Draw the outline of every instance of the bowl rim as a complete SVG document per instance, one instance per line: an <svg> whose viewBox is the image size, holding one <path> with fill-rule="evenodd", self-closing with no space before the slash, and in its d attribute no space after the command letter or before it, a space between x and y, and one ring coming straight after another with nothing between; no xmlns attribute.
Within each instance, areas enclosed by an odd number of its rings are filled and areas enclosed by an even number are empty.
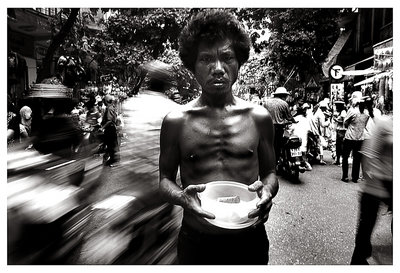
<svg viewBox="0 0 400 273"><path fill-rule="evenodd" d="M207 193L208 186L221 185L226 184L232 186L239 187L237 188L245 189L254 195L255 195L254 199L257 199L258 197L257 193L249 191L248 188L249 185L243 183L232 181L228 181L222 180L220 181L210 181L212 182L205 183L206 187L204 191L200 192L199 195L200 198L205 195L206 191Z"/></svg>

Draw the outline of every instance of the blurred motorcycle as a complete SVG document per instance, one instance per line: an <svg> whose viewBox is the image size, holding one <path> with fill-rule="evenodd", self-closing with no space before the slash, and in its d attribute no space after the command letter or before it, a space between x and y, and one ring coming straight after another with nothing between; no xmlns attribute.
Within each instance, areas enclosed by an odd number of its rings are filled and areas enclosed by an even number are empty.
<svg viewBox="0 0 400 273"><path fill-rule="evenodd" d="M278 171L281 171L286 174L295 181L299 179L299 173L304 173L306 169L305 166L305 162L302 156L302 153L300 149L302 142L301 138L293 133L293 131L290 127L292 123L286 123L285 126L283 141L283 146L280 158L280 163L278 166Z"/></svg>

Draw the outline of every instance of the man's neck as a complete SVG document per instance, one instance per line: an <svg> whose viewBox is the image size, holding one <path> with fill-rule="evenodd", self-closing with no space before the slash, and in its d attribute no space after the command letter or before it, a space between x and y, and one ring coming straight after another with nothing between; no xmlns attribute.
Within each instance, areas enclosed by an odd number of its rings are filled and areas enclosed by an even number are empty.
<svg viewBox="0 0 400 273"><path fill-rule="evenodd" d="M207 106L215 108L222 108L229 105L233 105L235 103L235 99L232 93L231 92L227 92L227 93L220 95L211 95L206 93L202 93L199 100L201 104Z"/></svg>

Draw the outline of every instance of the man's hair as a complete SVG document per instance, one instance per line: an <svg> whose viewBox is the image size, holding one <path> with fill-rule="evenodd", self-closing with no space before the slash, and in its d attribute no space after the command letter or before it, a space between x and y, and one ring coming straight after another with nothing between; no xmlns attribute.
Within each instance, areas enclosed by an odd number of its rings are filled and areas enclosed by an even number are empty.
<svg viewBox="0 0 400 273"><path fill-rule="evenodd" d="M231 40L239 66L239 67L248 60L250 48L250 39L248 35L242 27L237 19L231 14L222 10L207 10L194 15L181 32L179 39L179 55L185 67L194 72L195 64L197 57L199 43L203 41L210 44L223 40L227 38Z"/></svg>

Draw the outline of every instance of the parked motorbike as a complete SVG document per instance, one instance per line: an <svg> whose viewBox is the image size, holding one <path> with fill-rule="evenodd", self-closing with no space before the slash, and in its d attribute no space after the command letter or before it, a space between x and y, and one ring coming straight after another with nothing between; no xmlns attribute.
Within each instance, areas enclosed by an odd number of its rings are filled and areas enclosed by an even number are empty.
<svg viewBox="0 0 400 273"><path fill-rule="evenodd" d="M278 166L278 170L286 174L291 178L295 180L299 180L299 173L304 173L306 169L304 160L302 156L302 153L300 149L302 142L301 138L293 133L293 131L290 127L291 123L287 123L285 126L283 142L283 145L280 156L280 163Z"/></svg>

